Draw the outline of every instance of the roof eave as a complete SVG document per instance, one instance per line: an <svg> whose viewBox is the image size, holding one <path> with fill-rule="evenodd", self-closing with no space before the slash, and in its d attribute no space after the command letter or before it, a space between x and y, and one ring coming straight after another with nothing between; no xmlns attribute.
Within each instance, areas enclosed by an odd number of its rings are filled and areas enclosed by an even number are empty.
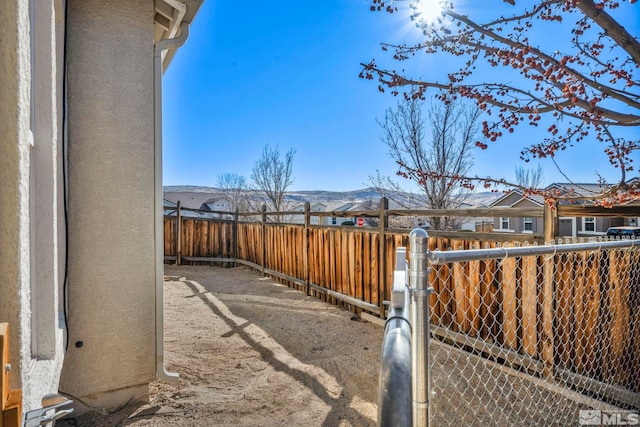
<svg viewBox="0 0 640 427"><path fill-rule="evenodd" d="M154 29L154 42L157 43L162 40L175 38L181 36L181 31L180 27L182 23L191 24L198 12L204 0L155 0ZM167 69L176 53L177 48L171 48L163 52L163 73Z"/></svg>

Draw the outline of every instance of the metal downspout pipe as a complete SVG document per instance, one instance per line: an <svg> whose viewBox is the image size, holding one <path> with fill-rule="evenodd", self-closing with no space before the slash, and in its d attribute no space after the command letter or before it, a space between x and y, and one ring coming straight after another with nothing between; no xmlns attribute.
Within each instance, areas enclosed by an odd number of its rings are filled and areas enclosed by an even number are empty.
<svg viewBox="0 0 640 427"><path fill-rule="evenodd" d="M156 376L158 380L168 382L176 382L179 377L177 373L166 372L164 365L164 333L163 300L164 255L163 198L162 175L162 52L167 49L181 47L189 36L189 27L188 23L181 23L181 35L177 38L158 41L154 49L154 155L155 159L154 170L155 204L154 208L155 252L155 324L156 346Z"/></svg>
<svg viewBox="0 0 640 427"><path fill-rule="evenodd" d="M177 0L162 0L168 4L176 10L178 14L174 18L174 23L182 23L182 20L186 13L187 9L186 4L181 2ZM177 31L177 27L170 31L168 37L170 38L175 37Z"/></svg>

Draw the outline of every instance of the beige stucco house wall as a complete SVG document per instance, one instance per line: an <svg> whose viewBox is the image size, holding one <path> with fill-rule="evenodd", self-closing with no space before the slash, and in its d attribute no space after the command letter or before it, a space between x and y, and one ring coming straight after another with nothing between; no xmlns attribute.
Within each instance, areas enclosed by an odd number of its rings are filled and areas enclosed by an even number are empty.
<svg viewBox="0 0 640 427"><path fill-rule="evenodd" d="M100 407L116 406L131 399L148 399L148 383L163 373L161 301L162 257L157 250L158 232L155 223L162 206L159 119L159 79L179 45L172 45L154 60L155 46L162 40L187 37L187 26L194 17L203 0L6 0L0 14L0 192L0 322L10 322L11 333L12 388L22 388L24 412L40 407L44 394L64 392Z"/></svg>
<svg viewBox="0 0 640 427"><path fill-rule="evenodd" d="M64 259L64 239L60 237L64 229L60 220L62 187L60 177L61 154L60 147L61 134L60 95L61 82L59 56L62 50L62 42L59 35L63 19L61 15L61 1L40 2L38 8L31 9L29 1L8 0L3 3L0 19L0 151L0 203L2 210L0 222L0 322L9 322L11 329L11 388L23 388L24 410L39 407L42 396L47 393L57 392L59 375L63 359L63 331L60 320L61 267Z"/></svg>
<svg viewBox="0 0 640 427"><path fill-rule="evenodd" d="M77 397L94 397L115 390L129 398L143 398L148 395L147 385L155 376L155 338L154 189L154 157L153 28L154 5L151 1L84 0L69 2L67 35L68 107L68 174L69 236L68 317L69 344L61 381L61 390Z"/></svg>

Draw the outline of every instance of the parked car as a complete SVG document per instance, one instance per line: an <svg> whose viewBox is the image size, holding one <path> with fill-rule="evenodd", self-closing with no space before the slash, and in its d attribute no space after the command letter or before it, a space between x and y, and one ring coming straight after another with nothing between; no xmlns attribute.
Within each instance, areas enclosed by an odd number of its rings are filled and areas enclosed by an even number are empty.
<svg viewBox="0 0 640 427"><path fill-rule="evenodd" d="M610 227L607 231L607 237L617 238L636 239L640 239L640 227L632 226L619 226L617 227Z"/></svg>

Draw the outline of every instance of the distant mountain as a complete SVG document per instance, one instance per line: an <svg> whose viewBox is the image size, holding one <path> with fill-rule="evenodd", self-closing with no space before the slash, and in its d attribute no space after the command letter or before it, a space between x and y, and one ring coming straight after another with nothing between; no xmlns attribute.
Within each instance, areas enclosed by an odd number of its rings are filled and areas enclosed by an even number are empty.
<svg viewBox="0 0 640 427"><path fill-rule="evenodd" d="M374 188L366 188L350 191L325 191L321 190L311 191L295 191L287 192L285 198L295 205L302 204L306 202L315 203L322 203L332 206L349 203L362 203L370 201L377 202L381 197L380 193ZM223 191L215 187L195 186L164 186L164 198L175 203L180 201L183 207L198 209L206 201L222 197ZM487 206L503 194L501 193L482 192L478 193L471 193L467 201L468 207L476 207ZM406 200L409 196L420 197L419 195L405 194L398 194L398 197Z"/></svg>

